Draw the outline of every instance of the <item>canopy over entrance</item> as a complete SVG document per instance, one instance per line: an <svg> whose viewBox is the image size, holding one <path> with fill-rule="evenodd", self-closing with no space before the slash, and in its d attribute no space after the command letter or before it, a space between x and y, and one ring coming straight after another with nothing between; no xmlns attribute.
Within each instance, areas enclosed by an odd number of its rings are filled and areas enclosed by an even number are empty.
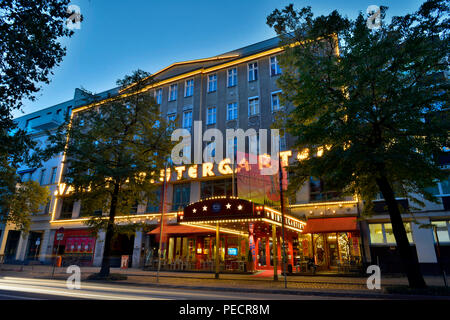
<svg viewBox="0 0 450 320"><path fill-rule="evenodd" d="M308 220L306 226L303 231L303 233L323 233L344 232L359 231L356 217L341 217L339 218L314 218Z"/></svg>
<svg viewBox="0 0 450 320"><path fill-rule="evenodd" d="M234 197L214 197L212 198L204 199L186 206L183 211L178 213L177 220L179 224L195 226L211 227L215 228L218 222L222 230L236 231L238 234L247 235L249 223L258 223L281 226L283 221L281 213L267 206L255 203L251 201ZM284 220L285 228L296 232L301 233L306 223L292 216L284 214Z"/></svg>

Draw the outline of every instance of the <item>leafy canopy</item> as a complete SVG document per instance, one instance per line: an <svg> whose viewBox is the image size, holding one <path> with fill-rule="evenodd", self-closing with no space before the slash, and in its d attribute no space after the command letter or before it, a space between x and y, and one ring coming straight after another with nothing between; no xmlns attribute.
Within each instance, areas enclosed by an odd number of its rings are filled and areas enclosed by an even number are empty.
<svg viewBox="0 0 450 320"><path fill-rule="evenodd" d="M164 161L170 153L172 145L166 119L160 115L159 107L150 91L139 92L144 86L142 79L150 77L148 73L139 70L117 82L124 88L135 82L129 90L125 90L123 95L97 103L85 110L74 113L71 122L59 128L57 132L50 137L52 147L46 151L50 155L65 150L66 155L65 162L64 182L74 190L68 198L81 201L81 210L89 214L96 210L102 210L106 212L112 209L111 202L113 198L117 199L114 215L129 215L132 207L144 202L148 199L155 200L155 181L159 181L160 169L164 167ZM93 218L90 222L92 227L101 228L105 227L106 220Z"/></svg>
<svg viewBox="0 0 450 320"><path fill-rule="evenodd" d="M12 111L21 108L24 99L34 100L40 83L49 83L52 69L60 63L65 53L65 48L59 43L60 37L70 37L74 33L65 27L65 20L69 15L67 11L69 0L43 0L39 1L21 0L1 0L0 5L0 135L0 210L5 214L9 207L16 191L16 185L19 181L16 171L20 164L27 164L33 167L39 166L39 160L35 152L33 158L30 151L36 144L26 131L19 129L12 118Z"/></svg>
<svg viewBox="0 0 450 320"><path fill-rule="evenodd" d="M448 69L449 42L448 33L448 1L426 1L416 13L395 17L387 24L383 23L380 29L370 30L366 25L367 18L362 13L354 20L343 17L335 10L327 16L314 17L309 6L297 11L291 5L282 10L275 10L266 21L280 36L286 51L279 57L283 73L277 82L282 90L282 103L294 106L285 118L288 132L296 138L296 147L300 150L308 149L310 156L293 167L292 185L297 188L310 176L320 177L330 190L341 190L358 195L367 200L372 199L380 191L375 180L380 176L386 176L402 195L407 195L418 204L423 204L418 198L412 198L411 194L420 194L429 200L434 200L425 187L435 184L435 179L443 179L447 176L438 166L438 158L444 147L449 146L448 132L450 123L447 118L448 98L448 81L443 75ZM319 147L323 147L323 156L316 156ZM381 7L383 19L388 8Z"/></svg>
<svg viewBox="0 0 450 320"><path fill-rule="evenodd" d="M10 214L6 216L6 221L15 225L16 229L24 232L28 232L30 228L32 217L37 214L43 211L43 207L51 200L49 187L41 187L37 181L28 181L27 182L23 182L12 196L10 203Z"/></svg>

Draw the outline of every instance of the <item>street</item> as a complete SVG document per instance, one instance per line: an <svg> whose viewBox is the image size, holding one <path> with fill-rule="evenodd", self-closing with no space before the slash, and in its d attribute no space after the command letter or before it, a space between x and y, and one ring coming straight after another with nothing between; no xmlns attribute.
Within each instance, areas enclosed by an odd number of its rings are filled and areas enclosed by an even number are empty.
<svg viewBox="0 0 450 320"><path fill-rule="evenodd" d="M12 277L4 277L0 279L0 300L71 300L75 299L104 300L242 300L308 300L312 299L317 300L335 300L343 299L347 300L349 298L343 298L320 296L272 294L233 292L226 292L203 290L175 289L142 287L126 285L91 283L81 282L81 289L68 289L64 280L54 280Z"/></svg>

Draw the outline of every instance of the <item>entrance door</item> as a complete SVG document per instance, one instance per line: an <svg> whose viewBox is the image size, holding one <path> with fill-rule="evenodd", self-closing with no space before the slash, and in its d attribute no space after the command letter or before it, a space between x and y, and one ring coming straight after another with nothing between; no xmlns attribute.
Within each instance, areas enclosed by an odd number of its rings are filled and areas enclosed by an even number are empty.
<svg viewBox="0 0 450 320"><path fill-rule="evenodd" d="M17 249L20 237L20 231L10 230L9 232L8 230L7 240L4 253L5 257L4 261L5 263L9 263L13 262L16 258Z"/></svg>
<svg viewBox="0 0 450 320"><path fill-rule="evenodd" d="M29 234L27 247L26 256L26 260L38 260L39 256L39 251L41 247L42 237L43 239L43 233L41 232L35 232L31 231Z"/></svg>
<svg viewBox="0 0 450 320"><path fill-rule="evenodd" d="M129 268L132 264L132 260L134 245L134 235L130 236L123 234L116 234L113 239L111 249L110 266L116 268L120 267L121 263L121 255L129 255Z"/></svg>

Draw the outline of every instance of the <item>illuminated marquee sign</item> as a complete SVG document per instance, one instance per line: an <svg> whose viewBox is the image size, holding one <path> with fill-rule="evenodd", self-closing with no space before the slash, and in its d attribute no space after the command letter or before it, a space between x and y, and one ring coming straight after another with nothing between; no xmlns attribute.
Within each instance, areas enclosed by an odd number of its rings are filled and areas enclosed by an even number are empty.
<svg viewBox="0 0 450 320"><path fill-rule="evenodd" d="M282 217L281 213L269 207L257 204L247 200L231 197L214 197L191 204L184 208L183 212L178 213L178 223L189 222L205 223L224 222L255 221L263 221L281 226L282 222ZM303 230L306 223L289 215L285 215L285 227L300 232Z"/></svg>
<svg viewBox="0 0 450 320"><path fill-rule="evenodd" d="M219 220L233 220L240 219L263 218L263 207L253 203L247 200L229 197L214 197L191 204L184 208L183 212L178 214L178 222L189 222Z"/></svg>
<svg viewBox="0 0 450 320"><path fill-rule="evenodd" d="M290 227L301 230L303 230L304 227L306 223L304 222L289 216L285 215L285 226ZM265 218L280 224L282 223L282 218L281 213L279 213L274 210L269 209L264 211L264 218Z"/></svg>

